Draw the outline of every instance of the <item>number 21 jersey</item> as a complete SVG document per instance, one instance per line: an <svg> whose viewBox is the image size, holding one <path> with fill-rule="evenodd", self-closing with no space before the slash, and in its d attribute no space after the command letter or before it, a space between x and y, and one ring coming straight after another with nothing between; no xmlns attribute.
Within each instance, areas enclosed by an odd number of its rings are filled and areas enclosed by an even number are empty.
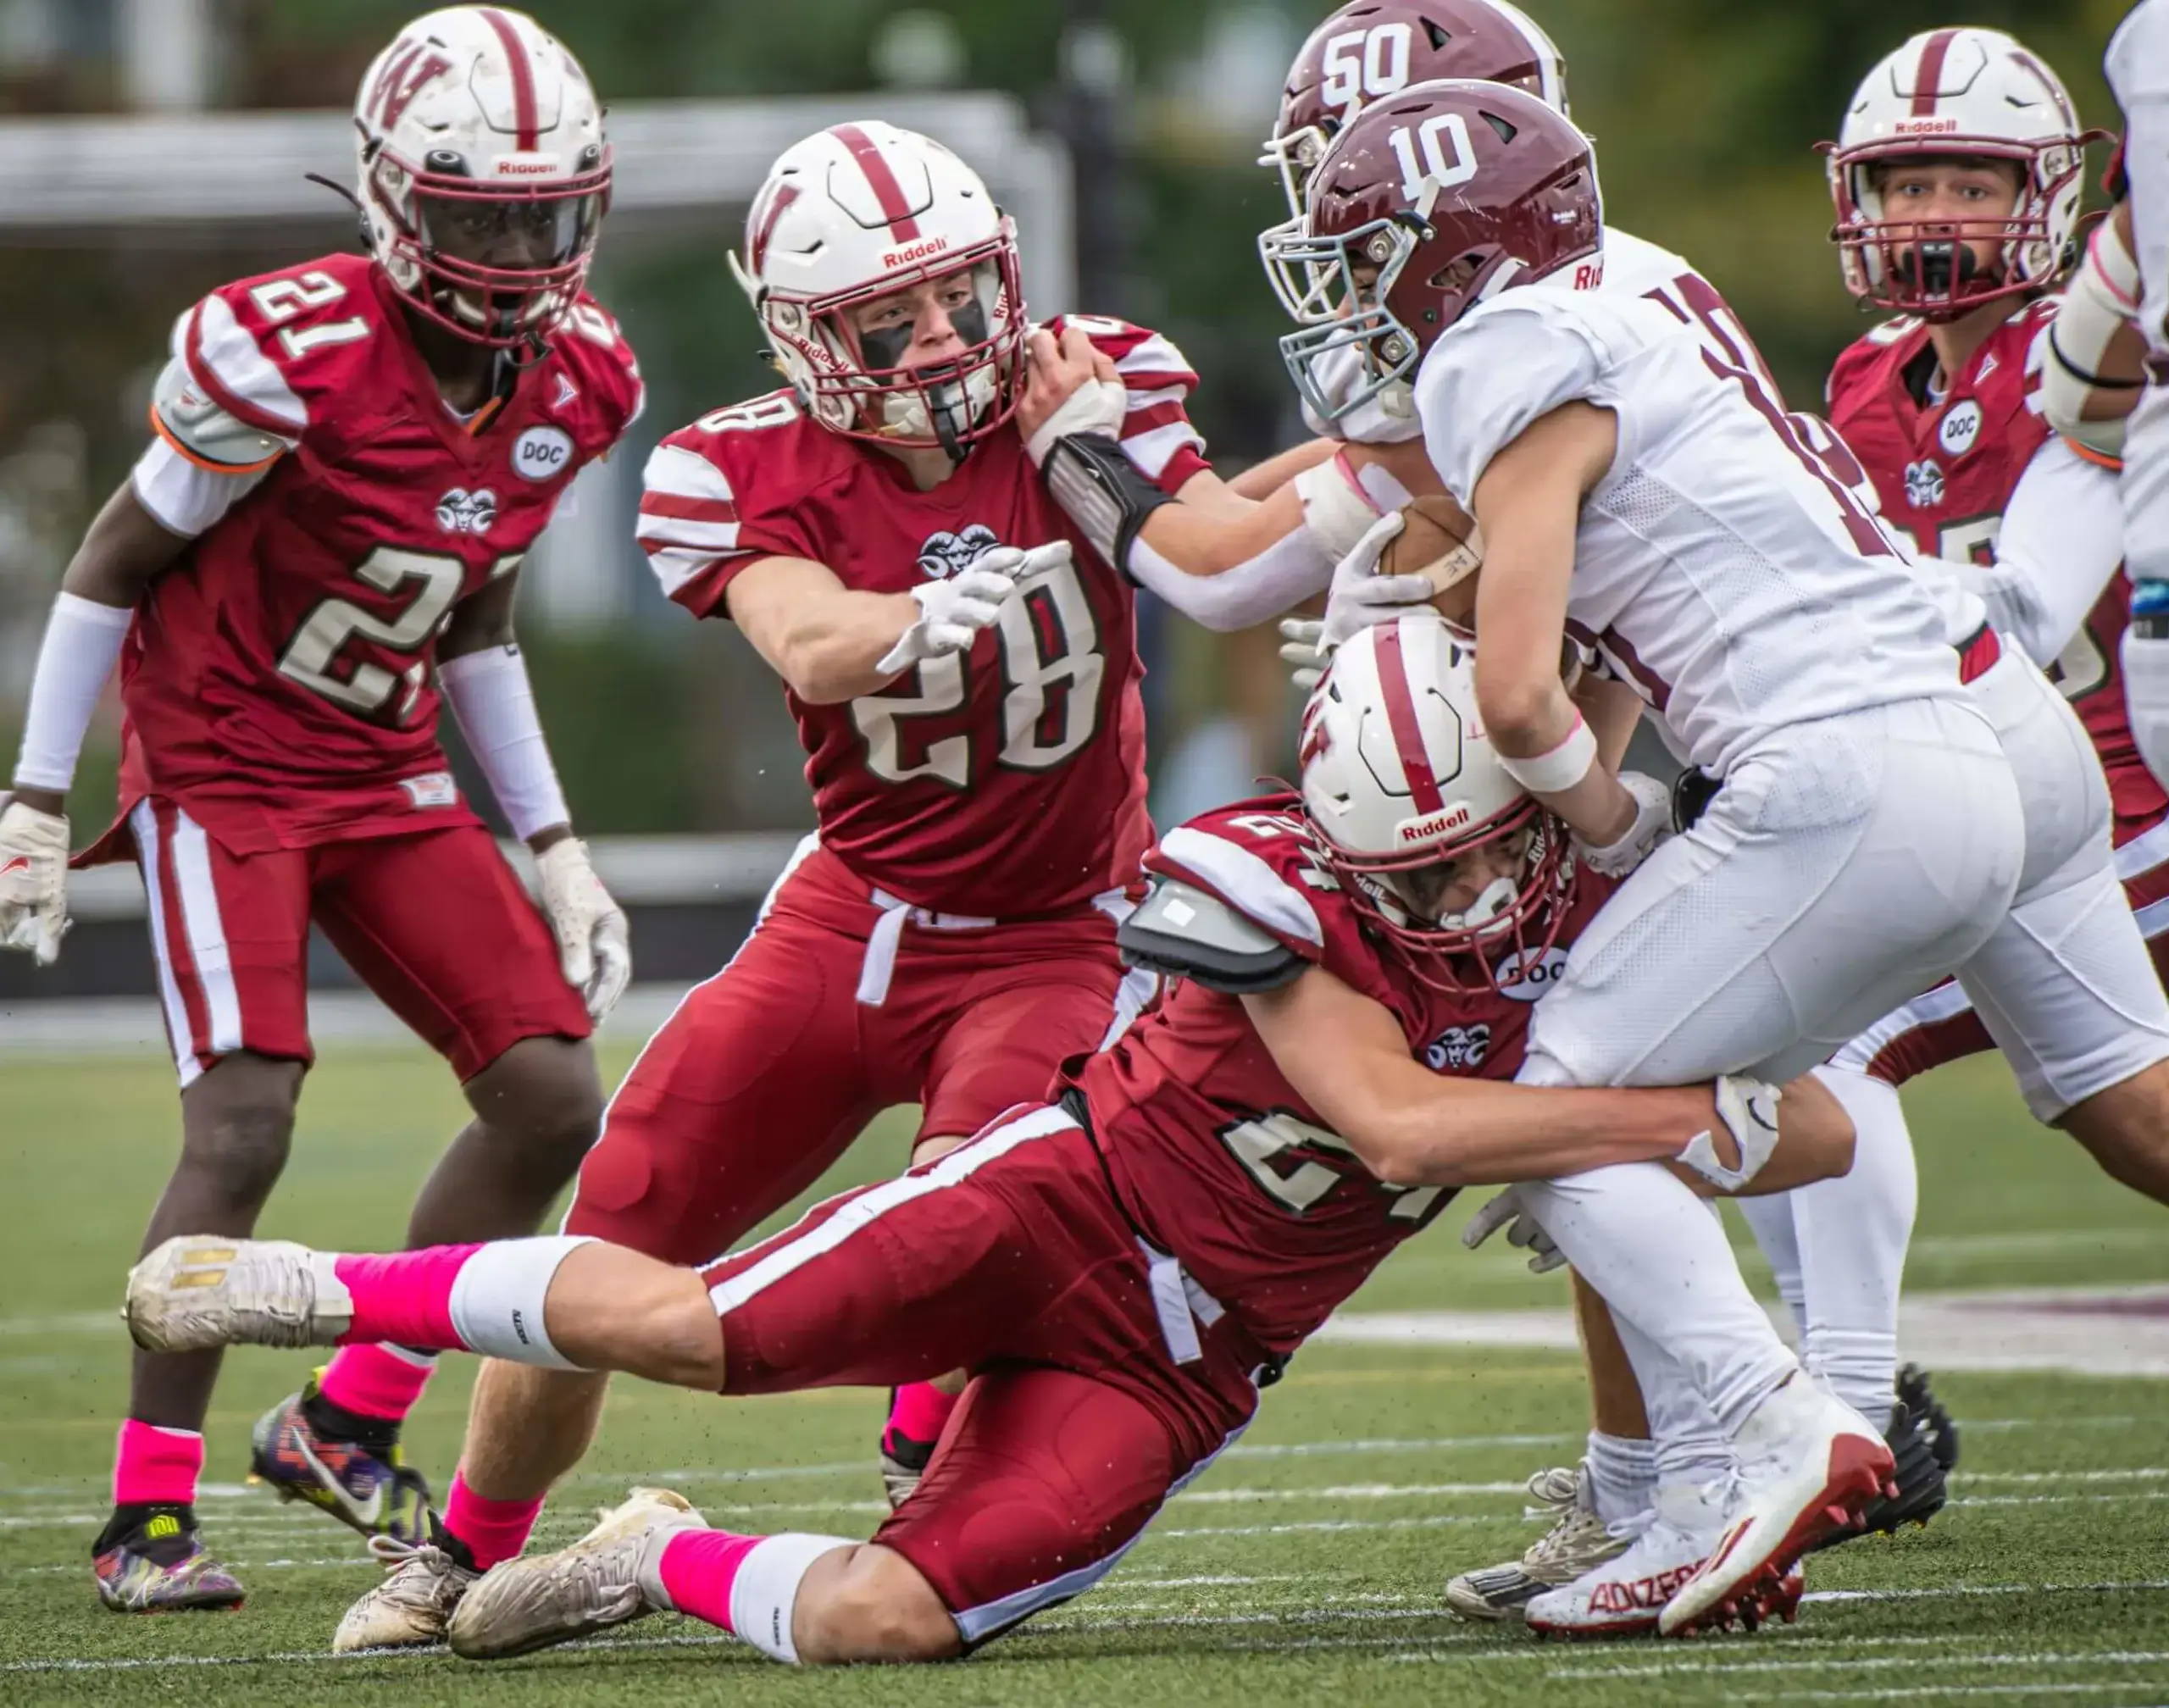
<svg viewBox="0 0 2169 1708"><path fill-rule="evenodd" d="M608 316L583 297L505 402L463 421L449 410L408 331L397 294L369 258L341 254L219 288L180 317L173 344L195 407L213 408L258 435L275 458L258 482L201 533L143 596L123 656L122 814L147 794L174 799L232 852L245 854L478 823L452 786L436 734L435 644L456 603L519 567L581 465L607 452L641 406L637 363ZM252 470L208 461L154 407L153 425L175 452L238 482Z"/></svg>
<svg viewBox="0 0 2169 1708"><path fill-rule="evenodd" d="M956 574L996 546L1029 548L1069 541L1073 559L1026 581L968 652L928 659L879 692L826 706L786 696L806 751L822 845L861 880L916 906L960 915L1011 919L1062 911L1137 881L1151 831L1145 807L1142 716L1133 591L1055 504L1012 426L990 435L932 491L918 491L896 458L818 425L784 391L705 417L666 438L648 462L638 535L667 596L699 616L727 616L726 590L747 565L774 556L824 564L851 590L896 595ZM1079 325L1114 362L1129 394L1123 442L1134 463L1171 494L1206 466L1183 402L1195 378L1169 341L1120 322L1071 316L1050 326Z"/></svg>

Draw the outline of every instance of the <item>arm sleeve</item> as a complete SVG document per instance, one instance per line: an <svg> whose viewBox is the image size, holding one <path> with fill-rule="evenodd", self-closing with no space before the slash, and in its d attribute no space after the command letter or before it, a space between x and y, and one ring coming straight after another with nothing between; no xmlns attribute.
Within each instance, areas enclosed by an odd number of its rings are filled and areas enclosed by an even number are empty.
<svg viewBox="0 0 2169 1708"><path fill-rule="evenodd" d="M569 824L569 812L546 743L524 661L516 646L490 646L447 660L439 668L439 679L458 725L516 836L524 840L552 826Z"/></svg>
<svg viewBox="0 0 2169 1708"><path fill-rule="evenodd" d="M1994 626L2013 635L2034 661L2045 666L2063 652L2103 591L2123 558L2122 520L2115 474L2082 458L2059 438L2043 443L2026 468L2006 504L1994 563L1984 569L1967 568L1963 579L1983 597Z"/></svg>
<svg viewBox="0 0 2169 1708"><path fill-rule="evenodd" d="M1245 562L1212 575L1190 575L1164 557L1140 537L1131 546L1126 568L1134 580L1207 629L1226 632L1249 627L1279 615L1329 585L1334 565L1314 543L1306 527L1299 526Z"/></svg>
<svg viewBox="0 0 2169 1708"><path fill-rule="evenodd" d="M1584 332L1534 306L1502 301L1446 332L1428 352L1416 380L1417 399L1430 458L1446 488L1466 509L1490 461L1537 420L1567 402L1594 397L1604 370L1600 353Z"/></svg>
<svg viewBox="0 0 2169 1708"><path fill-rule="evenodd" d="M103 606L64 591L57 596L44 635L33 676L15 777L17 785L65 792L70 786L88 725L104 685L117 661L133 617L133 610Z"/></svg>

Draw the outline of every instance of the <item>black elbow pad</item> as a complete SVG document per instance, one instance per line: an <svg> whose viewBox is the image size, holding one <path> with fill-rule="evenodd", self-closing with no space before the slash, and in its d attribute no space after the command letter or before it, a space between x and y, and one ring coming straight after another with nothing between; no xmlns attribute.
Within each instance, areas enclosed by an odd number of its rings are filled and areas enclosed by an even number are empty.
<svg viewBox="0 0 2169 1708"><path fill-rule="evenodd" d="M1157 879L1150 895L1118 929L1118 946L1124 964L1195 982L1208 989L1232 995L1275 990L1293 982L1310 963L1260 926L1208 893L1177 879Z"/></svg>

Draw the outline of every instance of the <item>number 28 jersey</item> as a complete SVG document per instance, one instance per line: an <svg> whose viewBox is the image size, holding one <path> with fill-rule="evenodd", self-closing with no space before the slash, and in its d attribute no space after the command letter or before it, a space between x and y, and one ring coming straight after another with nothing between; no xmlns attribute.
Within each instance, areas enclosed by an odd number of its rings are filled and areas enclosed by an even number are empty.
<svg viewBox="0 0 2169 1708"><path fill-rule="evenodd" d="M435 643L455 603L518 568L580 466L607 452L641 406L638 365L609 317L584 297L502 406L464 423L448 410L408 330L397 293L369 258L340 254L219 288L180 317L173 349L197 397L260 435L276 458L258 483L196 539L141 600L123 654L122 813L147 794L174 798L230 851L243 854L479 823L453 788L436 735ZM237 477L249 469L206 463L154 409L153 426L188 460Z"/></svg>
<svg viewBox="0 0 2169 1708"><path fill-rule="evenodd" d="M665 439L648 462L637 533L667 596L697 616L725 616L727 589L745 567L771 556L824 564L851 590L897 595L957 574L996 546L1029 548L1068 540L1073 561L1025 582L968 652L928 659L882 690L841 704L815 705L786 691L806 754L822 845L862 880L913 905L953 914L1007 918L1060 912L1137 881L1151 831L1145 805L1142 711L1133 591L1052 500L1013 427L990 436L932 491L917 490L897 458L810 420L787 391L707 415ZM1114 362L1129 394L1123 442L1134 465L1171 494L1207 465L1183 404L1195 376L1168 340L1118 321L1067 316L1049 327L1079 326Z"/></svg>

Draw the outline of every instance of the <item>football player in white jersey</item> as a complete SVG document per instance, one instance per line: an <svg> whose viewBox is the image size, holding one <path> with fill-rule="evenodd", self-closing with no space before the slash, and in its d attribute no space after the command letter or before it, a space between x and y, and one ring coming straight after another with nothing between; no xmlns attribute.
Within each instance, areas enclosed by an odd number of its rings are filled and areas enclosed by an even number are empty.
<svg viewBox="0 0 2169 1708"><path fill-rule="evenodd" d="M1309 181L1306 244L1289 250L1338 311L1284 341L1300 390L1327 417L1411 377L1431 463L1483 528L1486 566L1475 593L1481 707L1490 734L1579 835L1585 859L1634 874L1572 959L1539 1018L1526 1078L1562 1083L1632 1081L1708 1059L1808 1066L1918 985L1924 973L1963 964L2001 918L2025 861L2019 793L1994 732L1967 701L1941 619L1876 521L1811 452L1750 363L1725 358L1726 327L1662 287L1634 302L1589 289L1604 263L1595 164L1585 138L1539 102L1499 86L1436 83L1372 104L1343 131ZM1618 1184L1605 1173L1524 1191L1522 1200L1612 1306L1623 1329L1679 1356L1731 1434L1757 1385L1753 1331L1718 1349L1639 1277L1623 1276L1584 1217ZM1637 690L1689 757L1724 781L1696 830L1650 851L1669 819L1662 790L1610 776L1557 672L1567 633ZM1789 1478L1749 1452L1728 1532L1666 1609L1664 1629L1688 1629L1755 1594L1804 1546L1799 1524L1778 1531ZM1319 380L1352 347L1367 370L1356 393L1334 395ZM1848 1411L1844 1450L1867 1463L1867 1441Z"/></svg>

